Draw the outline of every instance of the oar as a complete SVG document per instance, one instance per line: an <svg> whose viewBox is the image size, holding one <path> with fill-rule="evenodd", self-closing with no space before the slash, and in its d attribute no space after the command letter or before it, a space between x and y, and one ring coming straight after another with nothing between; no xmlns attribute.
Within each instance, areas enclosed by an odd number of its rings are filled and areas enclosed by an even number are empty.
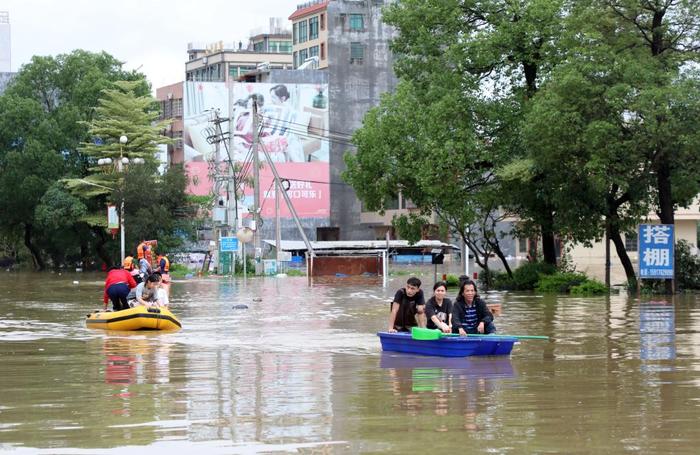
<svg viewBox="0 0 700 455"><path fill-rule="evenodd" d="M413 327L411 330L412 338L418 340L436 340L445 337L461 336L457 334L446 334L439 330L435 329L430 329L417 327ZM514 338L519 339L528 339L549 340L549 337L545 336L519 335L495 334L467 334L468 337L493 337L493 336Z"/></svg>

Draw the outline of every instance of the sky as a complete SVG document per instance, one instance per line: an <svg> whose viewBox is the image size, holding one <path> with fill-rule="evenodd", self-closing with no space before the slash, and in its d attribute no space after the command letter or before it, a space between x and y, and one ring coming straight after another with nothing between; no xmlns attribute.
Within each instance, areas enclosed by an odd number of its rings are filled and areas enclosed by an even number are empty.
<svg viewBox="0 0 700 455"><path fill-rule="evenodd" d="M192 42L205 44L222 40L226 43L242 41L245 45L252 29L269 28L269 17L281 17L285 21L304 0L218 0L200 1L168 0L0 0L0 11L9 11L11 30L11 64L13 72L30 61L33 55L56 55L80 48L95 52L104 51L124 62L127 70L138 69L146 75L154 88L184 80L184 66L187 59L187 43Z"/></svg>

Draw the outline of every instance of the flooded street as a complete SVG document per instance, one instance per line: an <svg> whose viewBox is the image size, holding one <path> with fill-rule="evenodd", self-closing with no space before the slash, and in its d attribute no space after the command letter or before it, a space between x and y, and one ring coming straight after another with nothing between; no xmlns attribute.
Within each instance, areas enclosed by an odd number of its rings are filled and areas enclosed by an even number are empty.
<svg viewBox="0 0 700 455"><path fill-rule="evenodd" d="M171 288L171 307L184 327L176 333L115 333L85 329L84 316L101 305L103 274L38 274L1 272L0 285L0 448L25 453L119 453L126 447L137 453L235 453L278 452L311 453L423 452L442 453L463 449L473 453L696 453L700 442L700 300L694 295L653 302L620 296L583 298L522 293L488 293L488 303L502 303L502 314L495 320L500 333L550 336L552 341L525 340L516 345L510 357L450 359L382 353L376 332L386 329L390 299L408 276L392 277L387 287L370 279L334 278L308 286L305 278L208 278L176 281ZM427 299L432 293L432 272L422 277Z"/></svg>

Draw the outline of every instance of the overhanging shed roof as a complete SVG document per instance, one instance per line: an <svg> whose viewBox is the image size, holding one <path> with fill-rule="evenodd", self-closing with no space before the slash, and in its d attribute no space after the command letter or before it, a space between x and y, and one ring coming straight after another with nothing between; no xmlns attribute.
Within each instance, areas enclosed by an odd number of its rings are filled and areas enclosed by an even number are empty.
<svg viewBox="0 0 700 455"><path fill-rule="evenodd" d="M310 242L314 251L319 250L383 250L387 249L387 240L369 240L365 241L359 240L357 241L314 241ZM458 246L436 240L422 240L410 245L407 240L390 240L388 243L388 249L416 249L437 248L459 250ZM306 251L307 249L303 241L291 240L281 240L281 251ZM277 246L275 240L271 240L265 239L264 242L273 247Z"/></svg>

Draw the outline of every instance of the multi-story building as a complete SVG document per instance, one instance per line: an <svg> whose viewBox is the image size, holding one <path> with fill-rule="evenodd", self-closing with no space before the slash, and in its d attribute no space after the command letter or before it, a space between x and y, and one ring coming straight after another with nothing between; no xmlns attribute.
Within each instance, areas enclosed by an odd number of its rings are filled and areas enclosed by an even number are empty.
<svg viewBox="0 0 700 455"><path fill-rule="evenodd" d="M362 126L362 120L369 109L379 104L381 94L394 90L398 81L393 71L393 56L388 46L396 31L383 22L381 10L386 2L381 0L363 1L341 0L330 0L326 8L327 50L329 81L329 131L335 138L349 138L354 131ZM348 140L335 140L330 143L331 212L330 221L331 225L326 240L356 240L381 238L390 228L392 223L368 218L363 221L361 204L353 188L346 184L341 176L345 169L344 154L354 150Z"/></svg>
<svg viewBox="0 0 700 455"><path fill-rule="evenodd" d="M188 60L186 64L186 81L225 82L236 79L247 72L253 71L262 66L272 69L292 69L292 38L290 33L263 33L251 37L249 45L244 48L242 41L237 44L228 44L221 41L207 45L188 43Z"/></svg>
<svg viewBox="0 0 700 455"><path fill-rule="evenodd" d="M7 73L11 72L11 33L9 17L9 13L6 11L0 11L0 73Z"/></svg>
<svg viewBox="0 0 700 455"><path fill-rule="evenodd" d="M173 139L173 143L168 145L167 154L168 160L168 164L178 164L184 162L183 132L183 82L169 85L162 87L156 89L156 99L160 102L161 112L161 120L170 119L171 123L163 134Z"/></svg>
<svg viewBox="0 0 700 455"><path fill-rule="evenodd" d="M328 57L327 53L328 45L328 29L327 24L329 0L318 0L304 4L299 5L296 11L288 19L292 21L293 49L293 63L295 69L302 65L309 58L316 57L317 59L313 67L319 69L323 69L328 67Z"/></svg>

